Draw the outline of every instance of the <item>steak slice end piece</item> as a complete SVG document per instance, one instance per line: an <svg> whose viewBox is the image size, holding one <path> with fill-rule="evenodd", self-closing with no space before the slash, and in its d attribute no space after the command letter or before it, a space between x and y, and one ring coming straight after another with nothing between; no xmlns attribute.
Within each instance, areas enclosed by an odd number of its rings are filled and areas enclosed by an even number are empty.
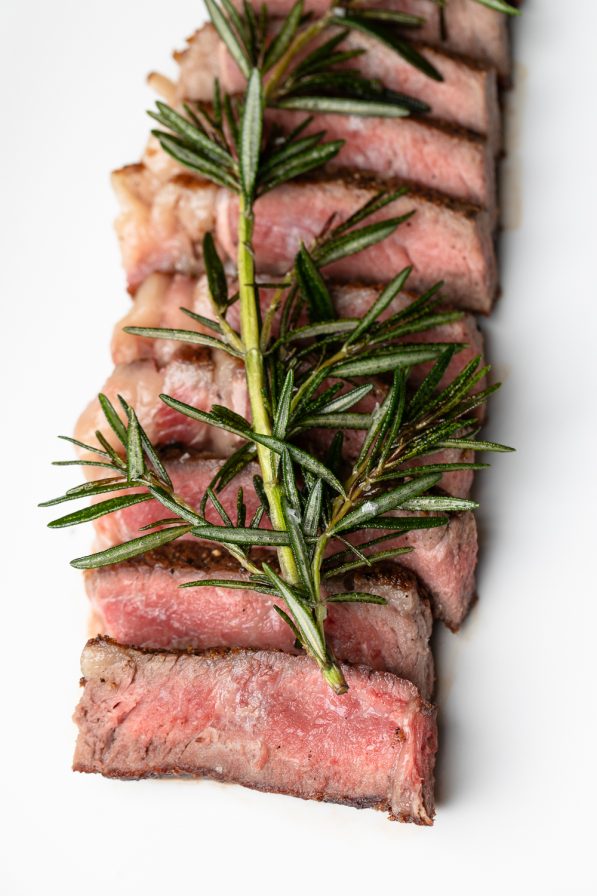
<svg viewBox="0 0 597 896"><path fill-rule="evenodd" d="M139 778L162 776L206 777L239 783L260 790L388 811L392 819L430 825L434 816L433 772L437 743L436 710L422 699L413 685L389 674L358 668L344 667L349 689L343 696L335 695L324 681L316 665L308 657L293 657L282 653L237 651L201 654L139 651L102 638L87 643L82 655L83 694L74 716L79 729L74 761L75 771L100 773L108 777Z"/></svg>

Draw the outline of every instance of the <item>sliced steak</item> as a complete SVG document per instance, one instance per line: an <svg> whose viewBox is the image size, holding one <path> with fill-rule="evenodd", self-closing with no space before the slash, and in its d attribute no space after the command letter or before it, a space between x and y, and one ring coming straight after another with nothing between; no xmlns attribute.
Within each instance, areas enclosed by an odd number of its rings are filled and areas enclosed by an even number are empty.
<svg viewBox="0 0 597 896"><path fill-rule="evenodd" d="M212 357L208 350L195 355L192 359L176 359L161 367L151 360L143 360L117 366L101 390L119 409L118 394L122 396L134 409L151 442L157 446L179 443L225 454L238 445L238 439L226 432L191 419L168 407L159 397L163 393L206 411L215 403L220 403L245 416L249 413L244 367L222 351ZM75 429L76 438L87 445L96 443L95 433L98 429L118 452L123 449L107 423L98 400L94 399L80 416Z"/></svg>
<svg viewBox="0 0 597 896"><path fill-rule="evenodd" d="M334 114L313 116L313 122L304 130L306 135L325 131L327 140L341 140L346 141L339 153L326 167L328 171L351 170L372 174L382 180L397 178L407 180L420 187L432 189L449 197L488 209L493 220L497 214L494 153L483 138L450 126L439 125L423 118L411 117L402 119L382 118L366 118ZM303 112L273 111L267 114L267 120L278 125L282 131L289 133L306 118Z"/></svg>
<svg viewBox="0 0 597 896"><path fill-rule="evenodd" d="M195 543L176 544L134 560L86 572L86 588L98 626L97 632L134 646L165 649L205 649L217 647L275 649L295 654L294 637L289 627L276 612L272 598L254 591L211 586L180 590L182 583L208 579L229 579L247 581L248 576L227 553ZM342 661L390 672L413 682L426 699L432 695L434 677L432 656L429 646L432 622L428 599L420 596L413 574L394 565L373 568L366 574L353 573L325 583L327 593L366 591L387 599L386 606L351 603L329 603L326 634L337 657Z"/></svg>
<svg viewBox="0 0 597 896"><path fill-rule="evenodd" d="M475 593L474 577L477 553L476 523L472 512L452 515L447 526L428 530L415 530L386 544L383 548L408 545L416 548L412 553L401 556L400 563L413 571L430 593L434 615L454 629L458 628L466 615ZM163 457L176 493L192 507L198 507L207 487L221 466L222 460L186 453L177 457ZM156 501L150 500L107 515L94 522L98 548L103 548L138 537L140 528L164 518L164 508ZM253 476L259 473L258 464L251 464L217 495L227 512L235 519L237 489L242 486L247 510L247 517L251 518L257 507L257 500L253 486ZM368 540L377 536L379 532L365 531L361 540ZM219 521L213 510L208 506L208 518L214 522ZM194 536L188 535L184 540L196 542Z"/></svg>
<svg viewBox="0 0 597 896"><path fill-rule="evenodd" d="M497 290L497 270L489 213L409 187L409 192L373 217L379 221L414 210L415 214L382 243L327 267L327 274L341 281L386 282L407 265L413 264L412 289L423 290L443 279L446 300L468 310L489 312ZM116 172L122 208L117 224L129 286L133 291L154 271L196 274L201 270L200 238L214 223L221 250L232 260L236 255L237 197L184 174L162 181L144 165ZM333 213L337 222L343 221L381 190L380 183L366 178L338 177L289 183L266 195L256 202L255 253L258 270L277 275L289 269L302 241L310 244L321 235ZM171 165L163 166L157 150L153 149L153 164L159 164L162 177L176 169ZM189 206L198 209L189 231L186 210ZM398 186L393 182L383 188Z"/></svg>
<svg viewBox="0 0 597 896"><path fill-rule="evenodd" d="M447 54L430 46L418 46L419 51L442 75L444 80L439 82L429 78L411 65L390 48L363 34L352 32L341 45L343 50L363 49L368 52L348 62L346 66L358 70L367 77L379 80L390 88L426 103L433 119L463 128L485 137L492 153L496 152L500 146L500 114L495 69ZM218 78L224 89L232 94L243 90L244 79L211 25L206 25L189 37L185 50L174 55L179 65L179 79L174 87L168 86L165 97L169 102L196 101L211 101L214 78ZM154 75L152 81L159 92L163 92L163 80Z"/></svg>
<svg viewBox="0 0 597 896"><path fill-rule="evenodd" d="M74 717L79 729L73 769L84 772L98 772L109 777L138 778L166 775L207 777L239 783L256 789L389 811L392 818L430 825L433 817L433 769L437 743L435 709L421 698L413 685L387 673L373 672L361 667L344 669L350 691L340 697L333 694L311 659L279 653L238 651L222 653L193 654L139 651L102 638L89 641L82 655L83 694Z"/></svg>
<svg viewBox="0 0 597 896"><path fill-rule="evenodd" d="M495 67L503 79L507 79L510 71L510 60L507 17L471 0L449 0L441 5L434 0L387 0L381 5L378 0L367 0L361 5L395 9L425 18L425 24L415 32L408 28L410 37L415 33L423 39ZM282 17L287 15L293 5L293 0L276 0L267 4L270 14ZM306 0L305 9L321 16L331 5L330 0ZM262 5L258 0L250 0L257 10Z"/></svg>

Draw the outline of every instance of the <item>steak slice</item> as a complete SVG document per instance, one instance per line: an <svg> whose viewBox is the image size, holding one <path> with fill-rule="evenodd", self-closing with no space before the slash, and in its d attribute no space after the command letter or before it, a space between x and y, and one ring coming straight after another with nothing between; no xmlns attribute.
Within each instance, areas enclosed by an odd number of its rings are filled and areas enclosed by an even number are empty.
<svg viewBox="0 0 597 896"><path fill-rule="evenodd" d="M407 265L415 266L410 282L413 289L424 290L443 279L445 299L459 308L489 313L498 287L490 213L409 187L409 192L370 219L383 220L412 211L416 214L381 243L326 267L326 273L340 281L386 282ZM123 169L115 174L122 211L116 223L130 290L134 291L152 271L198 274L201 268L200 238L215 225L220 248L231 260L236 256L237 197L184 174L161 180L154 171L167 178L177 167L163 161L163 154L154 147L151 152L153 171L144 166ZM339 224L381 191L396 188L399 182L380 183L367 177L335 177L289 182L257 200L254 242L257 269L277 276L289 269L302 242L312 244L329 224L331 213ZM189 231L186 211L190 206L198 209Z"/></svg>
<svg viewBox="0 0 597 896"><path fill-rule="evenodd" d="M204 579L231 579L246 582L249 575L225 552L196 543L180 543L113 566L86 572L86 588L100 633L134 646L163 649L256 648L296 653L292 631L275 611L273 598L254 591L211 586L180 590L180 584ZM364 573L353 573L325 582L327 593L369 592L386 598L388 604L329 603L325 632L337 657L342 661L391 672L414 683L425 698L431 697L434 681L433 660L429 646L432 623L428 599L420 596L414 575L394 565L379 565Z"/></svg>
<svg viewBox="0 0 597 896"><path fill-rule="evenodd" d="M387 543L383 548L412 546L414 551L400 557L400 564L409 568L418 577L430 594L433 613L453 629L458 628L466 615L475 594L475 570L477 554L477 536L475 519L472 513L452 514L447 525L433 529L414 530ZM177 494L192 507L198 507L207 487L221 466L221 460L188 453L175 457L171 455L162 457ZM94 522L98 548L104 548L138 537L140 528L164 518L164 508L157 501L149 500L104 516ZM251 518L258 506L252 478L260 472L257 463L248 466L217 495L227 513L235 518L237 489L242 486L247 510L247 518ZM220 522L209 504L206 515L212 522ZM361 541L376 537L380 532L364 531ZM196 543L195 536L189 535L183 539Z"/></svg>
<svg viewBox="0 0 597 896"><path fill-rule="evenodd" d="M385 240L359 253L328 266L325 272L341 281L387 282L406 266L413 264L410 287L423 291L443 279L445 299L458 307L485 312L490 310L497 288L496 261L488 212L476 210L409 187L409 192L369 219L371 223L415 211L414 215ZM255 205L255 231L254 240L257 268L262 271L280 275L289 268L302 242L310 244L321 235L333 213L338 224L379 193L399 184L382 185L371 179L346 176L289 183L260 198ZM217 232L219 242L231 259L236 253L237 197L224 192L218 207Z"/></svg>
<svg viewBox="0 0 597 896"><path fill-rule="evenodd" d="M437 45L480 61L496 68L503 79L507 81L510 70L510 59L507 17L471 0L449 0L443 5L443 26L441 6L434 0L388 0L381 4L376 0L364 0L363 6L381 7L411 13L425 19L423 26L415 31L408 29L409 37L414 34ZM267 4L270 14L281 17L287 15L293 5L292 0L275 0ZM305 9L321 16L331 5L330 0L306 0ZM251 0L251 4L258 10L261 6L260 0Z"/></svg>
<svg viewBox="0 0 597 896"><path fill-rule="evenodd" d="M501 144L500 132L501 128L496 76L493 68L447 54L430 46L418 46L419 51L442 75L444 80L439 82L430 78L411 65L394 51L367 35L353 32L342 43L341 50L365 49L366 53L348 62L347 67L358 70L368 78L380 80L389 88L419 100L429 106L431 115L434 119L468 130L485 137L492 153L496 153ZM168 84L164 95L168 102L179 103L187 100L209 102L212 97L214 80L216 76L225 90L230 93L241 92L244 86L244 78L211 25L205 25L190 37L184 50L174 55L179 65L179 77L176 85ZM163 94L164 80L154 74L150 80L159 92Z"/></svg>
<svg viewBox="0 0 597 896"><path fill-rule="evenodd" d="M134 409L151 442L157 446L179 443L225 454L239 445L239 439L226 432L189 418L167 406L159 397L163 393L204 410L209 410L214 403L219 403L244 416L249 413L244 367L222 351L212 354L208 351L197 352L192 359L175 359L160 368L153 360L142 360L117 366L102 388L103 392L118 409L118 395L122 396ZM99 430L118 452L122 451L122 447L106 420L98 400L94 399L81 414L75 428L75 437L86 445L95 443L95 432Z"/></svg>
<svg viewBox="0 0 597 896"><path fill-rule="evenodd" d="M326 171L354 170L372 174L382 180L395 178L407 180L421 188L429 188L454 199L488 209L492 220L497 216L496 202L495 163L493 151L483 138L450 126L441 125L422 118L410 117L401 119L385 118L366 118L336 114L318 114L304 131L305 135L325 131L327 140L341 140L345 142L338 155L327 164ZM267 121L278 125L282 131L289 133L306 119L303 112L272 111L267 113Z"/></svg>
<svg viewBox="0 0 597 896"><path fill-rule="evenodd" d="M362 667L343 669L350 690L340 697L332 693L315 664L307 657L293 657L283 653L239 651L201 654L141 651L104 639L90 640L82 653L83 694L74 716L79 730L73 765L76 771L100 773L108 777L141 778L162 775L204 777L239 783L256 789L389 811L391 819L431 825L433 816L433 769L437 745L436 710L419 696L415 686L388 673L373 672Z"/></svg>

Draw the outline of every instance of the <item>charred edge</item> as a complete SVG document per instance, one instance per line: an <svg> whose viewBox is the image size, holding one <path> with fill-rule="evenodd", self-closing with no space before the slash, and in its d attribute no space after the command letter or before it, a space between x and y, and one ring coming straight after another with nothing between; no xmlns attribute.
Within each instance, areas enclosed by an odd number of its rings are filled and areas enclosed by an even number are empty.
<svg viewBox="0 0 597 896"><path fill-rule="evenodd" d="M286 789L264 786L219 774L212 769L203 768L197 769L181 766L173 767L157 767L136 772L114 768L102 769L83 763L74 763L73 771L87 774L100 773L104 777L131 781L156 778L170 778L203 779L216 781L220 783L240 785L259 792L285 795L310 801L324 802L359 809L373 809L378 811L387 812L390 820L426 826L432 825L435 811L430 812L425 806L425 817L415 816L404 813L397 815L392 813L390 803L376 796L354 799L328 796L322 793L306 796L297 790Z"/></svg>

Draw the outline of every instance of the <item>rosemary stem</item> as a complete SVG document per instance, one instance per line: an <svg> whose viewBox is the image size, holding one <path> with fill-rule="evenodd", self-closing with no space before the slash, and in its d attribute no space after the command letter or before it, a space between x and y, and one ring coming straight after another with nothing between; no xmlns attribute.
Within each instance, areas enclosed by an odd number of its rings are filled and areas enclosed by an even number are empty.
<svg viewBox="0 0 597 896"><path fill-rule="evenodd" d="M265 400L265 378L263 356L261 349L258 303L255 285L255 269L252 242L254 223L252 208L246 206L242 194L240 198L239 219L238 266L241 333L244 349L247 382L253 425L256 433L272 436L271 420ZM269 505L272 525L275 530L286 531L282 502L282 494L277 475L277 461L272 451L264 446L258 444L257 452ZM282 577L292 584L296 584L300 579L291 548L282 546L278 552Z"/></svg>
<svg viewBox="0 0 597 896"><path fill-rule="evenodd" d="M264 362L261 347L258 301L255 285L255 269L252 242L254 223L252 208L247 207L241 194L239 213L239 226L238 261L241 337L243 342L247 383L254 430L262 435L272 435L272 425L266 401ZM258 444L257 452L269 505L272 525L275 530L287 531L282 502L282 490L277 477L277 459L272 451L264 446ZM328 647L324 663L314 655L321 668L323 676L336 694L344 694L348 688L342 672ZM282 577L290 584L296 585L301 583L292 548L283 547L278 550L278 555ZM320 576L319 570L324 553L321 553L316 581L317 585L318 605L316 609L316 621L324 644L323 624L327 608L321 597Z"/></svg>

